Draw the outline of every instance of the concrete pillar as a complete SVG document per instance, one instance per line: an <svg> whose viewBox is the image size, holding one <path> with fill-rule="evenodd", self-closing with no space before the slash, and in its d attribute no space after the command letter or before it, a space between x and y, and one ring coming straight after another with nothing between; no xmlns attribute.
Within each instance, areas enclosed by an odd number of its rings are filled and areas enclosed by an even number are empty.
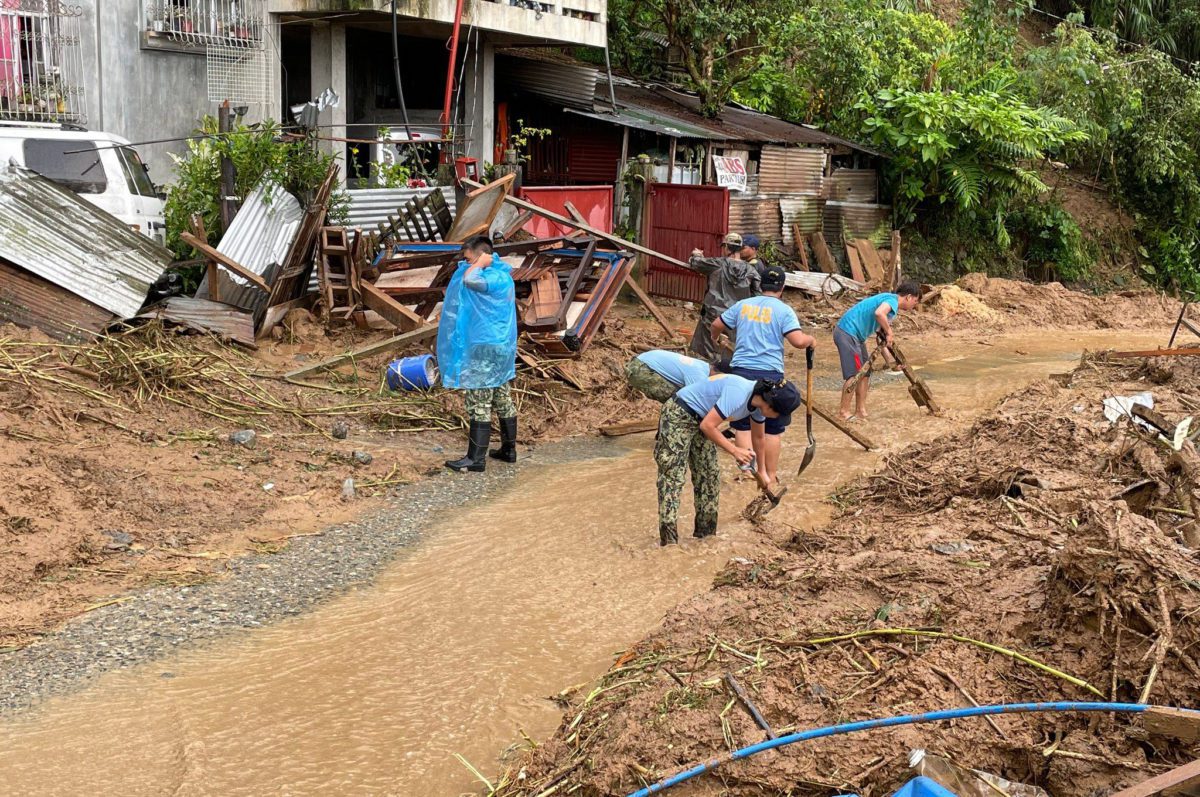
<svg viewBox="0 0 1200 797"><path fill-rule="evenodd" d="M464 76L462 120L466 125L467 144L465 150L467 157L478 158L481 174L483 165L494 161L495 115L495 46L481 36L477 53L474 47L467 50Z"/></svg>
<svg viewBox="0 0 1200 797"><path fill-rule="evenodd" d="M347 76L346 29L344 24L318 22L314 24L311 40L311 84L314 97L330 87L340 98L339 106L327 109L320 114L318 135L328 138L347 138ZM342 167L341 180L346 180L346 166L344 162L345 144L341 142L321 141L320 148L337 156Z"/></svg>
<svg viewBox="0 0 1200 797"><path fill-rule="evenodd" d="M278 14L268 13L263 34L265 39L267 80L266 99L257 109L257 120L278 120L282 126L291 122L288 109L282 107L282 79L280 19ZM256 113L252 108L251 113Z"/></svg>

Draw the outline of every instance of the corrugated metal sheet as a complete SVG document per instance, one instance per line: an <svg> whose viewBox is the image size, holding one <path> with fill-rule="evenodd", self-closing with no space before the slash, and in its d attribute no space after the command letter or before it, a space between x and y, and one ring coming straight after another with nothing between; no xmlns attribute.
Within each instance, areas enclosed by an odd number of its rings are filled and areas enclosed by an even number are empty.
<svg viewBox="0 0 1200 797"><path fill-rule="evenodd" d="M256 348L253 317L250 313L235 309L223 303L181 296L176 296L164 300L148 308L137 317L148 319L160 319L178 324L205 333L212 333L223 339L234 341L251 348Z"/></svg>
<svg viewBox="0 0 1200 797"><path fill-rule="evenodd" d="M497 60L497 77L515 89L529 92L573 108L592 110L600 71L596 68L577 62L543 60L539 55L526 52L516 57L502 56Z"/></svg>
<svg viewBox="0 0 1200 797"><path fill-rule="evenodd" d="M728 229L743 235L754 234L763 240L781 241L787 233L781 227L780 207L779 200L773 197L757 197L737 198L737 194L730 196Z"/></svg>
<svg viewBox="0 0 1200 797"><path fill-rule="evenodd" d="M349 227L374 228L380 223L386 221L388 216L395 213L409 201L423 196L435 190L441 190L453 216L455 210L456 194L452 186L439 189L429 188L366 189L350 190L346 192L350 201L348 218L344 226Z"/></svg>
<svg viewBox="0 0 1200 797"><path fill-rule="evenodd" d="M168 251L114 217L81 199L75 194L25 169L9 166L0 170L0 257L122 318L128 318L137 314L152 284L172 260Z"/></svg>
<svg viewBox="0 0 1200 797"><path fill-rule="evenodd" d="M876 247L882 247L888 244L891 234L891 209L890 205L848 203L828 201L825 206L823 224L824 235L831 248L836 250L844 245L845 237L870 239Z"/></svg>
<svg viewBox="0 0 1200 797"><path fill-rule="evenodd" d="M860 203L877 203L879 198L878 187L878 172L873 169L843 169L835 170L830 179L828 198L834 201Z"/></svg>
<svg viewBox="0 0 1200 797"><path fill-rule="evenodd" d="M259 185L248 195L216 248L250 271L263 277L269 285L274 284L274 277L287 256L304 216L300 203L280 186ZM253 312L265 306L269 296L242 278L220 269L218 299L222 303ZM211 299L211 289L206 275L196 292L196 299Z"/></svg>
<svg viewBox="0 0 1200 797"><path fill-rule="evenodd" d="M25 328L37 328L54 339L69 343L76 343L89 339L116 319L112 313L81 298L73 293L30 272L0 260L0 323L10 322Z"/></svg>
<svg viewBox="0 0 1200 797"><path fill-rule="evenodd" d="M823 149L804 147L783 147L767 145L762 148L759 166L759 192L766 194L776 193L820 195L824 194L826 153Z"/></svg>
<svg viewBox="0 0 1200 797"><path fill-rule="evenodd" d="M780 198L779 204L783 225L783 242L789 246L794 246L793 226L798 227L801 233L811 233L823 230L823 217L826 201L823 197L807 196Z"/></svg>

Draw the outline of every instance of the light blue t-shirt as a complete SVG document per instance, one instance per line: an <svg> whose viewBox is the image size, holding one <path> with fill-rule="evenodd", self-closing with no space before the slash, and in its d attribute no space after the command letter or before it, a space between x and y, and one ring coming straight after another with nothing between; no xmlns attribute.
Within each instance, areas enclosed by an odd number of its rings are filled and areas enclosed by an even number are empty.
<svg viewBox="0 0 1200 797"><path fill-rule="evenodd" d="M708 362L686 356L676 352L660 350L651 350L640 355L636 358L657 374L678 387L683 387L708 378L710 371L710 366Z"/></svg>
<svg viewBox="0 0 1200 797"><path fill-rule="evenodd" d="M707 379L684 387L676 394L677 398L702 418L715 408L724 420L735 421L749 417L760 423L765 422L765 418L760 411L749 407L755 383L741 377L725 374L715 374Z"/></svg>
<svg viewBox="0 0 1200 797"><path fill-rule="evenodd" d="M784 336L793 331L800 330L801 326L793 309L778 298L770 296L758 296L741 300L727 309L720 317L724 325L735 332L735 348L731 363L735 367L784 373Z"/></svg>
<svg viewBox="0 0 1200 797"><path fill-rule="evenodd" d="M854 337L861 342L865 342L878 331L879 327L878 321L875 317L875 313L880 306L885 303L889 305L890 309L888 316L889 320L895 316L898 310L898 295L894 293L881 293L862 300L849 309L838 322L837 327Z"/></svg>

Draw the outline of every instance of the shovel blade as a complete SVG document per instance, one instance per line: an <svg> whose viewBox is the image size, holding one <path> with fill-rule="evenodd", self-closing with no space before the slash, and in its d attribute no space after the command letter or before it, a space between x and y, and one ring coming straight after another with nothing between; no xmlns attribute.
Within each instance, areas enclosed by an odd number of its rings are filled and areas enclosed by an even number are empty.
<svg viewBox="0 0 1200 797"><path fill-rule="evenodd" d="M816 447L816 443L814 442L807 447L803 458L797 472L797 476L803 473L806 468L810 465L814 458Z"/></svg>

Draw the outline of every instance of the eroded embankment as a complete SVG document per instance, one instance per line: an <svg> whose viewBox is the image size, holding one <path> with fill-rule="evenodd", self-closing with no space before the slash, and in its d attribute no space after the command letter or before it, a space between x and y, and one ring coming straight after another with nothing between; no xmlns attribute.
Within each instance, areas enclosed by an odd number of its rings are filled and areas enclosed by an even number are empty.
<svg viewBox="0 0 1200 797"><path fill-rule="evenodd" d="M732 700L722 678L732 672L777 731L978 703L1098 699L1193 705L1199 692L1200 562L1192 549L1200 460L1191 442L1177 450L1126 420L1112 426L1102 415L1102 398L1148 390L1171 425L1199 409L1200 364L1191 358L1142 364L1087 356L1077 370L1009 397L969 430L890 456L880 472L856 481L835 496L842 512L824 529L794 535L777 555L734 562L717 578L718 587L673 611L660 629L624 654L595 688L576 694L555 737L511 766L502 795L533 795L557 785L557 793L620 795L686 766L763 739L763 733ZM880 796L905 781L908 750L923 747L1020 782L1037 783L1060 797L1129 785L1200 755L1200 746L1187 747L1152 737L1124 718L1037 715L928 725L810 743L728 765L678 793L763 794L827 794L836 789ZM968 640L986 641L1046 666L1042 667Z"/></svg>

